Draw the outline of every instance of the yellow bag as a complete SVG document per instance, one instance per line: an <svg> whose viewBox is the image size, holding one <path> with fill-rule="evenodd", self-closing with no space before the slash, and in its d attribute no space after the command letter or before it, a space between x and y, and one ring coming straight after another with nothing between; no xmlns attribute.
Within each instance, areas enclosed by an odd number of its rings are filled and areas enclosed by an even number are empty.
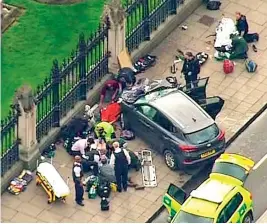
<svg viewBox="0 0 267 224"><path fill-rule="evenodd" d="M113 183L111 183L110 186L112 191L115 192L117 191L117 184Z"/></svg>

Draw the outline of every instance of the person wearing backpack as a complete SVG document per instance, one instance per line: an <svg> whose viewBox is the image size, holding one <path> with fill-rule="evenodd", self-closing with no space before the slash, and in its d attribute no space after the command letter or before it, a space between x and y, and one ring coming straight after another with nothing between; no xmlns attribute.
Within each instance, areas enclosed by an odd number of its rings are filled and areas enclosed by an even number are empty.
<svg viewBox="0 0 267 224"><path fill-rule="evenodd" d="M121 149L118 141L113 143L114 151L110 158L110 163L113 167L114 166L116 180L118 193L119 192L122 192L122 187L124 191L128 191L127 190L128 183L127 185L128 177L128 167L131 162L131 158L129 154L126 149Z"/></svg>
<svg viewBox="0 0 267 224"><path fill-rule="evenodd" d="M198 75L200 72L200 65L199 60L191 53L193 52L186 52L185 57L185 58L181 73L184 74L185 82L186 80L186 85L187 87L191 87L190 85L196 86L194 85L196 85L195 81L198 79Z"/></svg>

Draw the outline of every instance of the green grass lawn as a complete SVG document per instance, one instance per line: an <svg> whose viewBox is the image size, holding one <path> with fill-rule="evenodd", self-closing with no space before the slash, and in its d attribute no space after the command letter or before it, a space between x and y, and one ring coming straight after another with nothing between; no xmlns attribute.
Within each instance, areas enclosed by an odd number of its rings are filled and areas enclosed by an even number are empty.
<svg viewBox="0 0 267 224"><path fill-rule="evenodd" d="M2 118L6 117L8 113L10 104L14 95L15 90L24 84L30 84L35 90L38 84L42 84L45 78L49 76L52 65L52 61L56 58L60 63L65 58L70 55L71 50L74 49L77 43L79 34L83 31L88 38L90 33L95 31L99 23L99 19L102 12L105 0L84 0L83 2L71 5L50 5L38 3L33 0L6 0L6 3L19 6L25 8L25 13L19 18L17 23L7 30L2 37L2 69L1 108ZM127 29L127 35L141 22L143 7L140 5L132 16L128 17L129 22ZM149 0L149 11L150 13L158 7L163 0Z"/></svg>
<svg viewBox="0 0 267 224"><path fill-rule="evenodd" d="M95 31L99 23L99 19L102 12L105 0L84 0L83 2L71 5L49 5L37 3L33 0L5 0L6 3L19 6L25 8L25 13L19 18L17 23L7 30L2 37L2 61L1 106L2 118L7 116L10 104L13 98L15 90L23 84L28 84L35 88L38 84L42 84L45 78L50 74L50 70L52 66L52 61L56 58L60 63L65 58L70 55L71 50L75 48L77 43L79 34L83 31L88 38L90 33Z"/></svg>

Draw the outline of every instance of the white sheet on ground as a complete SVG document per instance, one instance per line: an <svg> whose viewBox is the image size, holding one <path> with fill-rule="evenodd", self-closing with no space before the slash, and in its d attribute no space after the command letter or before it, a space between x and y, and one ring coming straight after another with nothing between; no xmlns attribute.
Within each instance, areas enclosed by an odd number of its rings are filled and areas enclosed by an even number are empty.
<svg viewBox="0 0 267 224"><path fill-rule="evenodd" d="M70 190L68 186L53 165L47 162L43 162L42 164L41 162L37 168L37 171L44 177L46 178L49 183L52 187L55 195L59 198L59 197L66 196L70 194Z"/></svg>
<svg viewBox="0 0 267 224"><path fill-rule="evenodd" d="M216 38L215 42L214 47L219 47L226 46L231 47L231 46L232 40L231 42L230 35L237 32L235 24L233 20L229 18L222 18L222 19L216 29Z"/></svg>

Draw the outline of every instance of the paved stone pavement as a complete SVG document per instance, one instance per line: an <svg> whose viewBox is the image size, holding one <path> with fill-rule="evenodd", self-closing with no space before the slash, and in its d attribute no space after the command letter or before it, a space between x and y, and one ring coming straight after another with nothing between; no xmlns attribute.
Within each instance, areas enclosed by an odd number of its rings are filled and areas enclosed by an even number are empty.
<svg viewBox="0 0 267 224"><path fill-rule="evenodd" d="M204 6L199 7L184 23L188 26L188 30L184 31L178 28L169 35L152 53L158 56L159 60L156 66L150 69L139 77L145 76L149 78L159 78L168 76L170 74L169 69L173 61L177 47L184 51L189 50L195 53L203 50L213 56L213 47L204 42L208 40L205 37L214 32L216 24L209 26L205 26L197 21L205 14L219 20L223 12L227 16L234 18L235 11L240 11L246 15L250 25L251 32L258 32L260 35L260 41L256 44L259 52L255 53L250 49L249 56L258 63L258 69L256 73L252 74L247 73L242 61L236 61L235 72L227 76L223 75L222 62L218 62L211 58L203 67L201 71L201 77L210 77L209 83L207 88L208 96L218 95L225 99L225 105L217 120L218 124L226 131L226 138L228 139L267 102L267 0L224 0L222 3L221 11L207 11ZM72 182L69 182L72 192L65 205L59 202L49 205L47 204L46 195L41 187L36 187L34 183L31 183L26 191L17 196L13 196L6 193L3 194L1 200L1 222L60 222L64 223L77 222L144 222L160 207L162 196L171 182L181 185L191 177L181 172L174 172L169 170L165 165L162 157L153 152L159 187L137 191L131 189L126 193L113 193L111 197L111 208L109 212L100 212L100 199L91 200L86 199L84 208L74 205L74 191ZM72 161L62 147L58 147L54 164L62 176L66 179L71 173ZM135 149L146 148L146 145L139 139L129 142L130 148ZM135 178L136 182L141 183L141 174L135 172L130 175ZM178 64L179 70L176 75L179 79L182 64Z"/></svg>

